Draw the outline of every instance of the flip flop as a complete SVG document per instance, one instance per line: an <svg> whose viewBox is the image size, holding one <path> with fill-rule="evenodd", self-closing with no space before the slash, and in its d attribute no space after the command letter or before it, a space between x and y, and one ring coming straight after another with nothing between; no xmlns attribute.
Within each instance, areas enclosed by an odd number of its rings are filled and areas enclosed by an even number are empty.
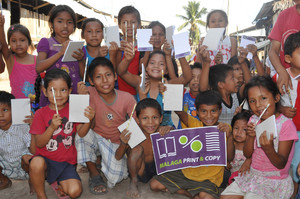
<svg viewBox="0 0 300 199"><path fill-rule="evenodd" d="M69 199L71 198L67 195L62 195L62 193L65 194L61 188L58 184L56 180L55 182L50 185L53 190L54 190L56 194L59 199Z"/></svg>
<svg viewBox="0 0 300 199"><path fill-rule="evenodd" d="M107 188L106 184L100 175L96 176L95 176L91 178L89 178L89 189L92 194L98 195L102 195L106 193L107 193ZM101 187L102 185L102 189L105 189L105 191L99 192L95 191L96 186L97 187Z"/></svg>

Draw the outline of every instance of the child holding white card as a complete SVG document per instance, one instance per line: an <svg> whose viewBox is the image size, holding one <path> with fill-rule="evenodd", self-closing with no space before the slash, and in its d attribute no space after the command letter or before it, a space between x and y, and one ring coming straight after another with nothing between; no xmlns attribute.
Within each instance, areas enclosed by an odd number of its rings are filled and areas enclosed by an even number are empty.
<svg viewBox="0 0 300 199"><path fill-rule="evenodd" d="M87 63L89 66L91 62L97 57L104 57L111 60L116 70L117 62L116 64L116 59L118 48L118 46L116 42L111 42L110 49L106 46L101 46L101 44L103 37L103 28L104 28L103 24L99 19L93 18L89 18L85 20L84 20L82 24L82 29L81 36L83 40L84 38L87 44L84 48L83 51L85 55L85 59L89 59ZM87 80L86 84L89 84Z"/></svg>
<svg viewBox="0 0 300 199"><path fill-rule="evenodd" d="M221 194L223 199L239 196L253 198L290 198L293 193L293 182L291 177L289 174L289 170L292 160L294 152L294 145L298 138L296 128L292 121L286 117L277 110L277 106L280 99L280 95L279 90L270 77L264 76L254 76L245 87L245 94L251 110L254 114L250 119L247 128L247 136L244 148L244 154L246 158L251 158L252 160L250 171L251 172L239 177L236 177L234 182L224 190L225 191ZM268 104L270 104L261 118L262 122L274 114L276 118L277 137L275 139L272 132L270 136L269 140L265 131L259 138L259 140L261 147L258 147L257 143L255 127L256 122L260 122L259 117Z"/></svg>
<svg viewBox="0 0 300 199"><path fill-rule="evenodd" d="M86 163L89 173L89 189L91 193L99 195L107 192L107 186L111 188L117 183L128 177L127 166L127 160L125 156L120 157L120 161L115 158L115 153L120 144L120 134L118 127L126 121L128 116L130 116L136 102L133 96L126 92L114 89L114 84L117 77L112 64L108 59L102 57L98 57L93 60L88 69L89 82L92 86L86 87L83 82L78 83L79 90L79 94L90 94L90 104L96 110L95 118L95 122L88 133L87 138L80 139L76 139L77 159L79 164ZM103 180L96 166L96 151L99 150L102 158L101 161L101 169L107 179L107 184ZM132 115L135 119L135 114Z"/></svg>
<svg viewBox="0 0 300 199"><path fill-rule="evenodd" d="M77 84L81 79L83 77L85 61L83 58L85 56L81 48L76 51L74 51L72 56L77 59L77 61L71 62L62 62L62 58L65 52L67 47L70 40L70 35L75 31L76 27L76 17L75 13L69 6L65 5L59 5L52 8L49 14L49 21L48 21L51 33L51 38L42 38L39 42L37 47L38 57L37 55L36 71L39 73L52 70L56 68L59 68L66 71L70 76L72 80L72 93L77 94ZM49 103L43 94L40 101L40 106L43 107Z"/></svg>
<svg viewBox="0 0 300 199"><path fill-rule="evenodd" d="M68 73L60 69L54 69L47 72L44 81L44 86L42 89L50 104L40 109L35 113L32 125L31 126L30 131L36 144L36 150L34 155L29 164L29 173L33 186L38 198L46 198L45 187L45 178L49 184L57 183L61 193L61 195L69 195L72 199L77 197L82 193L82 188L79 176L76 171L77 158L77 154L75 146L75 139L76 131L81 138L86 135L91 126L91 120L94 118L95 112L93 108L89 106L85 109L84 115L88 118L90 122L88 123L81 124L69 122L69 106L68 101L69 95L72 91L72 81Z"/></svg>
<svg viewBox="0 0 300 199"><path fill-rule="evenodd" d="M166 60L165 53L161 51L155 51L150 54L148 63L145 68L148 76L150 84L147 87L144 92L139 92L137 96L138 101L144 98L152 98L157 100L163 108L163 95L159 88L163 86L162 80L164 74L169 73L166 64ZM132 74L127 71L128 66L132 59L133 59L134 55L132 50L133 48L132 44L128 43L125 49L125 57L120 64L117 71L119 76L121 76L128 84L132 86L138 91L139 91L139 87L141 79L141 77L137 75ZM184 57L179 59L182 69L182 75L181 77L169 80L168 84L181 84L185 85L191 80L192 76L191 68ZM163 120L161 130L174 127L174 125L171 119L171 111L163 111Z"/></svg>
<svg viewBox="0 0 300 199"><path fill-rule="evenodd" d="M1 62L4 64L2 58L5 60L10 82L11 89L11 93L17 98L27 98L34 94L34 84L37 74L35 70L36 60L36 56L32 55L27 52L32 42L29 30L25 26L18 24L13 25L8 29L7 33L7 37L8 41L6 42L4 30L4 26L5 20L4 16L0 13L0 42L2 47L1 51L2 57L0 59L0 64L3 66L3 71L5 65L2 65Z"/></svg>
<svg viewBox="0 0 300 199"><path fill-rule="evenodd" d="M0 91L0 154L0 190L10 187L12 183L9 178L16 179L28 179L28 168L29 160L33 155L29 152L33 152L29 149L31 142L31 138L29 132L29 124L12 125L11 100L16 98L13 95L4 91ZM31 186L30 187L30 193L33 193Z"/></svg>
<svg viewBox="0 0 300 199"><path fill-rule="evenodd" d="M115 154L116 159L118 159L124 155L127 151L128 159L128 166L130 177L130 183L129 190L125 193L130 197L136 198L140 196L137 185L138 181L145 183L149 182L152 177L157 174L154 161L154 158L150 134L157 132L161 122L162 122L162 110L160 105L155 99L147 98L142 100L137 104L136 109L137 122L147 139L132 149L129 149L128 142L131 137L131 133L126 129L120 134L121 143ZM134 139L134 137L131 138Z"/></svg>
<svg viewBox="0 0 300 199"><path fill-rule="evenodd" d="M226 36L225 35L226 30L225 30L223 39L222 39L220 47L218 52L210 51L209 50L211 61L210 65L212 66L218 64L224 63L225 64L227 63L229 59L237 54L237 43L236 39L232 37ZM211 28L226 28L228 24L228 18L226 13L222 10L213 10L207 15L206 26L206 27ZM199 56L199 49L197 52L197 56L196 61L201 62L201 58Z"/></svg>

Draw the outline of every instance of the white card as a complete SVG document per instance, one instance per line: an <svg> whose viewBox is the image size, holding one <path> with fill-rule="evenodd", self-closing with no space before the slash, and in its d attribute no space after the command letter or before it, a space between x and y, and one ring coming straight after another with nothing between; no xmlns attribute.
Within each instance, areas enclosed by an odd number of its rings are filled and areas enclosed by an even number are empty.
<svg viewBox="0 0 300 199"><path fill-rule="evenodd" d="M247 99L243 105L242 109L246 110L250 110L249 107L249 103L248 105Z"/></svg>
<svg viewBox="0 0 300 199"><path fill-rule="evenodd" d="M138 51L153 51L153 44L152 46L149 42L152 35L152 29L137 29L137 41Z"/></svg>
<svg viewBox="0 0 300 199"><path fill-rule="evenodd" d="M140 87L144 93L145 90L145 85L146 77L146 73L144 65L142 63L142 69L141 80Z"/></svg>
<svg viewBox="0 0 300 199"><path fill-rule="evenodd" d="M247 48L247 45L251 44L255 44L256 39L253 37L251 37L243 35L241 38L241 40L240 47ZM249 52L247 56L248 59L252 59L253 56L252 53Z"/></svg>
<svg viewBox="0 0 300 199"><path fill-rule="evenodd" d="M188 32L184 32L182 33L178 33L180 34L173 35L174 48L175 52L175 57L176 59L180 58L185 57L191 54L191 48L189 42L189 34Z"/></svg>
<svg viewBox="0 0 300 199"><path fill-rule="evenodd" d="M68 44L67 48L62 59L62 62L67 62L78 61L73 57L72 56L72 55L74 51L78 51L78 49L82 49L84 44L84 41L70 41Z"/></svg>
<svg viewBox="0 0 300 199"><path fill-rule="evenodd" d="M225 29L226 28L210 28L207 33L202 44L202 45L206 45L208 47L207 50L216 51L218 51L221 39L223 36Z"/></svg>
<svg viewBox="0 0 300 199"><path fill-rule="evenodd" d="M69 97L69 121L71 122L86 123L90 122L88 118L84 116L84 109L86 109L89 104L89 95L70 94Z"/></svg>
<svg viewBox="0 0 300 199"><path fill-rule="evenodd" d="M128 127L128 129L128 130L131 134L128 143L131 148L133 148L139 144L146 139L146 137L138 125L133 117L132 117L130 122L129 127L128 126L129 119L118 127L119 131L122 132L122 131Z"/></svg>
<svg viewBox="0 0 300 199"><path fill-rule="evenodd" d="M106 27L104 31L104 37L105 43L108 47L108 49L111 45L110 42L116 42L119 48L120 46L120 42L119 27L117 26L113 26L109 27Z"/></svg>
<svg viewBox="0 0 300 199"><path fill-rule="evenodd" d="M26 98L22 99L13 99L11 100L12 118L12 124L25 124L25 122L23 121L25 118L25 116L30 116L31 114L30 100L29 98Z"/></svg>
<svg viewBox="0 0 300 199"><path fill-rule="evenodd" d="M170 25L167 29L166 27L166 38L168 43L170 44L171 48L173 48L172 40L173 34L174 36L175 27L173 24L171 27Z"/></svg>
<svg viewBox="0 0 300 199"><path fill-rule="evenodd" d="M277 130L276 126L275 115L273 115L261 123L257 125L255 129L256 131L257 146L260 147L261 147L260 142L259 144L259 139L261 135L265 130L266 132L267 138L270 139L270 134L273 133L273 137L276 138L277 136Z"/></svg>
<svg viewBox="0 0 300 199"><path fill-rule="evenodd" d="M164 110L167 111L182 111L183 99L183 85L181 84L164 84L167 88L163 95L164 103L163 102Z"/></svg>

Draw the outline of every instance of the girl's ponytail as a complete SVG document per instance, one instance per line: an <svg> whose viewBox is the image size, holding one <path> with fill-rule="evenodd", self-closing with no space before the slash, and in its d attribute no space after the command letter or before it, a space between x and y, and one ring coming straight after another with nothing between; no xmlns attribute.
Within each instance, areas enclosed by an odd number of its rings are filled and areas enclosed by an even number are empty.
<svg viewBox="0 0 300 199"><path fill-rule="evenodd" d="M41 93L41 87L43 80L45 76L45 72L43 72L39 74L36 79L35 84L35 88L34 86L35 92L35 96L36 94L35 100L32 105L32 106L34 110L35 111L39 109L39 104Z"/></svg>

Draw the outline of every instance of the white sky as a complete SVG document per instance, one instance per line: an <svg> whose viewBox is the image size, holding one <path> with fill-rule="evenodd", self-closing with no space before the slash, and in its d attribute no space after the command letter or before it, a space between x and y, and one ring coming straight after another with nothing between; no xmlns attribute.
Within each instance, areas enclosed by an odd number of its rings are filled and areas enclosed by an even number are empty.
<svg viewBox="0 0 300 199"><path fill-rule="evenodd" d="M101 4L99 4L99 10L105 11L110 13L113 11L113 15L117 15L120 9L124 6L128 5L132 5L138 9L141 15L142 19L152 21L157 20L163 23L167 27L171 25L175 25L176 29L184 22L180 18L176 17L176 14L186 15L182 7L188 5L188 0L117 0L103 1L101 0ZM229 0L229 33L237 31L237 24L239 30L249 27L253 25L252 23L259 11L263 4L272 0ZM228 0L200 0L200 7L207 7L208 12L214 9L221 9L227 12ZM206 21L206 15L202 17L202 21ZM201 29L204 34L205 28ZM86 0L87 2L94 0Z"/></svg>

